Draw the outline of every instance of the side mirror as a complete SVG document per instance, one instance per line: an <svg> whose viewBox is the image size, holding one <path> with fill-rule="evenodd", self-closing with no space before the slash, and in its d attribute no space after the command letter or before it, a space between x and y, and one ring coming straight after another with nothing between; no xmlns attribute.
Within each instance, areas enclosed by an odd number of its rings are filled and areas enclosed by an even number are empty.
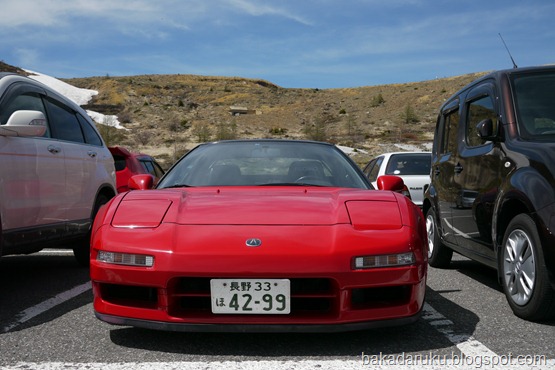
<svg viewBox="0 0 555 370"><path fill-rule="evenodd" d="M148 190L153 188L154 184L154 178L155 177L150 174L139 174L141 175L136 175L131 177L128 182L129 191L130 190Z"/></svg>
<svg viewBox="0 0 555 370"><path fill-rule="evenodd" d="M377 184L378 190L388 190L400 193L406 196L411 199L410 193L402 178L398 176L392 175L382 175L384 176L379 176L377 180Z"/></svg>
<svg viewBox="0 0 555 370"><path fill-rule="evenodd" d="M478 123L476 127L479 137L484 140L489 141L495 139L497 136L496 124L494 123L492 119L488 118L483 120Z"/></svg>
<svg viewBox="0 0 555 370"><path fill-rule="evenodd" d="M0 125L0 136L14 136L39 137L44 135L47 128L46 119L43 113L39 111L27 110L20 110L13 112L5 125Z"/></svg>

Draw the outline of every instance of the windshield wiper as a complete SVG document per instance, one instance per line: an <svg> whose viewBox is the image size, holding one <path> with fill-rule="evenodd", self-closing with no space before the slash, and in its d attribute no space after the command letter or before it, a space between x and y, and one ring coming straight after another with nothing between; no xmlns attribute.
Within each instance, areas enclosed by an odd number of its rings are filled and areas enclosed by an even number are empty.
<svg viewBox="0 0 555 370"><path fill-rule="evenodd" d="M257 184L257 186L311 186L320 187L325 186L311 183L295 182L284 182L282 183L271 183Z"/></svg>
<svg viewBox="0 0 555 370"><path fill-rule="evenodd" d="M162 187L160 188L156 188L159 189L167 189L172 188L189 187L193 187L192 185L182 184L174 184L174 185Z"/></svg>

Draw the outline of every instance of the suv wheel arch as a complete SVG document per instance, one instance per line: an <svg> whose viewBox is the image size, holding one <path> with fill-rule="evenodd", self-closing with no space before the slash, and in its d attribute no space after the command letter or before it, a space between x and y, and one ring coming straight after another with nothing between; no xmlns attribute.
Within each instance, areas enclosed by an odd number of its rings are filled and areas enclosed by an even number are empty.
<svg viewBox="0 0 555 370"><path fill-rule="evenodd" d="M105 188L100 190L96 197L94 205L92 209L91 218L91 223L89 231L83 239L76 243L75 247L73 248L74 256L77 261L80 265L85 267L89 266L90 262L90 232L92 228L92 224L97 213L99 209L111 199L115 195L114 191L109 188Z"/></svg>

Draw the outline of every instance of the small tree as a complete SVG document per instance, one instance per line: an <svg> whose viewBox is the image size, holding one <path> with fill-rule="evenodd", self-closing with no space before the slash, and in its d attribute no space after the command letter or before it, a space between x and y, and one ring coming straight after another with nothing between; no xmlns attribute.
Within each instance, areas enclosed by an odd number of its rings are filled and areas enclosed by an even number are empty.
<svg viewBox="0 0 555 370"><path fill-rule="evenodd" d="M383 104L385 101L381 93L378 93L380 94L374 96L372 99L371 103L371 107L377 107Z"/></svg>
<svg viewBox="0 0 555 370"><path fill-rule="evenodd" d="M306 125L304 132L308 139L318 141L326 141L327 137L327 132L326 123L324 119L320 118L316 119L313 125Z"/></svg>
<svg viewBox="0 0 555 370"><path fill-rule="evenodd" d="M363 135L362 135L360 127L352 116L350 116L345 124L346 135L346 139L350 144L354 144L362 140Z"/></svg>
<svg viewBox="0 0 555 370"><path fill-rule="evenodd" d="M237 126L235 122L234 122L230 124L224 123L219 123L217 127L216 140L229 140L237 138Z"/></svg>
<svg viewBox="0 0 555 370"><path fill-rule="evenodd" d="M133 136L136 142L143 146L147 145L151 140L152 136L152 133L146 130L138 130L134 132Z"/></svg>
<svg viewBox="0 0 555 370"><path fill-rule="evenodd" d="M419 119L411 105L408 103L405 108L402 114L402 118L405 124L406 123L414 123L419 122Z"/></svg>
<svg viewBox="0 0 555 370"><path fill-rule="evenodd" d="M195 136L196 136L199 143L210 141L212 134L210 128L207 124L203 123L198 123L200 124L195 124L193 127L193 132Z"/></svg>

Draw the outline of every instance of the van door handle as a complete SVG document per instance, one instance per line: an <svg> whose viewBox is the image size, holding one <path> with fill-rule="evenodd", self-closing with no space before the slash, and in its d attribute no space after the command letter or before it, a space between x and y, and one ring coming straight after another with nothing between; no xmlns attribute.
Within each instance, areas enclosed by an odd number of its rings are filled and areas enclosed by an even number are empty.
<svg viewBox="0 0 555 370"><path fill-rule="evenodd" d="M91 158L95 158L97 155L98 154L94 151L88 151L87 153Z"/></svg>
<svg viewBox="0 0 555 370"><path fill-rule="evenodd" d="M49 145L47 148L47 150L53 154L57 154L61 152L61 148L53 145Z"/></svg>
<svg viewBox="0 0 555 370"><path fill-rule="evenodd" d="M460 174L463 170L463 166L459 164L457 164L456 166L455 164L454 171L456 174Z"/></svg>

